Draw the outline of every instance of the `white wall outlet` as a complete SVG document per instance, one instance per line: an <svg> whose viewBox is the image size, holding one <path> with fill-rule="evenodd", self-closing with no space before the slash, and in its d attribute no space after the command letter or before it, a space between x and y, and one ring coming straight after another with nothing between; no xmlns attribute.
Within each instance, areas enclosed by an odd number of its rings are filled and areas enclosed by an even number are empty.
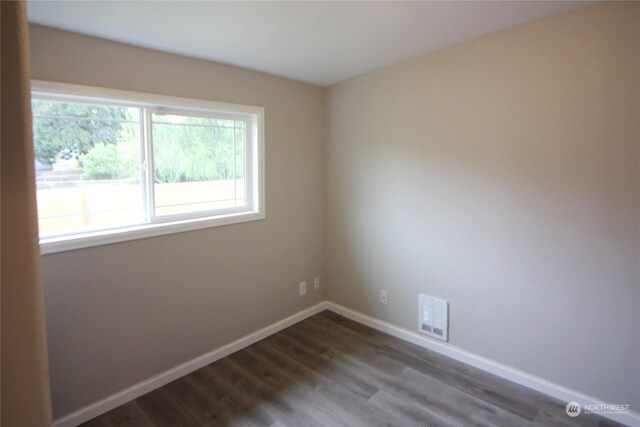
<svg viewBox="0 0 640 427"><path fill-rule="evenodd" d="M314 280L314 289L316 290L320 288L320 278L318 277L317 276Z"/></svg>
<svg viewBox="0 0 640 427"><path fill-rule="evenodd" d="M306 281L302 281L304 282L300 282L299 286L299 290L300 296L302 296L306 294L306 288L307 284Z"/></svg>
<svg viewBox="0 0 640 427"><path fill-rule="evenodd" d="M428 295L419 295L419 332L444 341L448 341L448 302L444 300L427 296Z"/></svg>
<svg viewBox="0 0 640 427"><path fill-rule="evenodd" d="M388 303L388 291L382 290L380 292L380 303L384 305L387 305Z"/></svg>

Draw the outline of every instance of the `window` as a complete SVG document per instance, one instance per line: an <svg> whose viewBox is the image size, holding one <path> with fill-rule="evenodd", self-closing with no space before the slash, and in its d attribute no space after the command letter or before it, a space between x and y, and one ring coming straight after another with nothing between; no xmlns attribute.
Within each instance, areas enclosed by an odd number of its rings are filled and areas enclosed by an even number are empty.
<svg viewBox="0 0 640 427"><path fill-rule="evenodd" d="M264 218L263 151L263 108L254 107L42 82L33 82L32 102L38 214L42 253L47 253Z"/></svg>

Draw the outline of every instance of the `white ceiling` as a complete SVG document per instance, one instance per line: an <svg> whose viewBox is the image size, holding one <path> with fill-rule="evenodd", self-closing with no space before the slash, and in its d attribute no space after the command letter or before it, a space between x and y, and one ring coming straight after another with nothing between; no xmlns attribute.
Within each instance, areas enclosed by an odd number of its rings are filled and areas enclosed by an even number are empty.
<svg viewBox="0 0 640 427"><path fill-rule="evenodd" d="M299 2L129 1L125 2L69 1L28 1L28 14L31 22L154 49L230 64L321 85L329 85L362 73L500 30L577 8L593 2L567 1L520 1L498 2L478 1L388 2Z"/></svg>

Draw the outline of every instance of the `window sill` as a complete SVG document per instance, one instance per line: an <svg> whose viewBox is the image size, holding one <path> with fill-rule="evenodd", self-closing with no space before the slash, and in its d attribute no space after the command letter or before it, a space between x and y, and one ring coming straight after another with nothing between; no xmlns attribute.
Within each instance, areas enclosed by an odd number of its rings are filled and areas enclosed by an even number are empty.
<svg viewBox="0 0 640 427"><path fill-rule="evenodd" d="M161 223L145 224L103 231L90 232L61 237L44 238L40 240L41 255L44 255L128 241L148 238L177 233L207 228L246 222L260 220L265 218L264 212L249 211L220 216L199 218Z"/></svg>

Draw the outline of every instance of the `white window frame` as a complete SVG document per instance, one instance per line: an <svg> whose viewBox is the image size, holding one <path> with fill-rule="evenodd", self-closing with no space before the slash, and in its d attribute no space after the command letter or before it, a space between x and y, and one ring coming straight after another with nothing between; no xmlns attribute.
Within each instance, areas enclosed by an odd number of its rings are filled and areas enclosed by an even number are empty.
<svg viewBox="0 0 640 427"><path fill-rule="evenodd" d="M224 115L243 120L247 123L245 161L246 207L170 215L153 215L153 182L149 182L148 174L141 170L143 180L140 185L147 188L146 212L148 216L145 223L101 230L83 231L78 233L40 238L41 255L79 249L182 232L265 219L264 151L264 107L224 103L194 99L69 84L34 80L32 84L32 94L35 99L44 99L118 105L141 108L146 112L145 117L140 117L141 131L148 137L141 136L141 167L152 168L151 114L159 112L192 115Z"/></svg>

